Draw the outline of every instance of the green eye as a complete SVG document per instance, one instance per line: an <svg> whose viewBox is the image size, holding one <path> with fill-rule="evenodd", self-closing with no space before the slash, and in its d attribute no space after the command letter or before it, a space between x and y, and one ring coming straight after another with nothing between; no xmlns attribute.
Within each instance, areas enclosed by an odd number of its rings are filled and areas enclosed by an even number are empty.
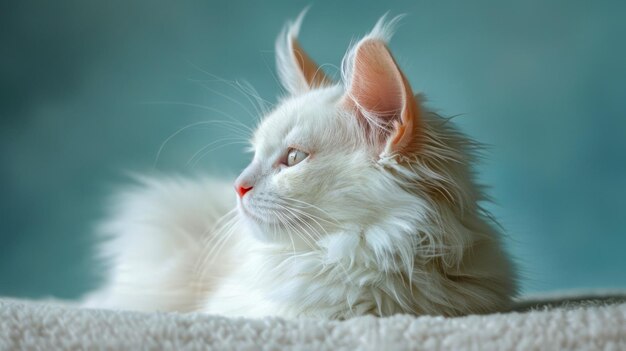
<svg viewBox="0 0 626 351"><path fill-rule="evenodd" d="M286 164L290 167L295 165L299 163L305 159L310 155L302 151L295 149L290 149L288 153L287 158Z"/></svg>

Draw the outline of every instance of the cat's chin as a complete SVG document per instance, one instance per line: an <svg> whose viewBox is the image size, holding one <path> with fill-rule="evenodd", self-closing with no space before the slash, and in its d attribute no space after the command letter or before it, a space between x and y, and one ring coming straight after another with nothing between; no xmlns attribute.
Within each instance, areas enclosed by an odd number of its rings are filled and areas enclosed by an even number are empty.
<svg viewBox="0 0 626 351"><path fill-rule="evenodd" d="M315 244L310 241L304 242L298 237L292 237L292 233L281 227L281 225L277 223L265 222L255 217L249 216L240 209L239 212L239 216L243 219L242 222L245 228L245 234L251 237L257 242L266 245L278 247L285 247L291 249L299 248L304 249L310 248Z"/></svg>
<svg viewBox="0 0 626 351"><path fill-rule="evenodd" d="M291 241L289 238L289 234L285 232L265 229L260 225L251 221L245 221L247 229L248 235L252 236L253 239L260 243L264 244L268 244L272 246L291 246Z"/></svg>
<svg viewBox="0 0 626 351"><path fill-rule="evenodd" d="M267 244L279 244L285 241L288 241L288 234L281 230L276 230L277 224L265 220L258 215L252 213L239 204L238 209L239 215L246 228L246 232L258 241Z"/></svg>

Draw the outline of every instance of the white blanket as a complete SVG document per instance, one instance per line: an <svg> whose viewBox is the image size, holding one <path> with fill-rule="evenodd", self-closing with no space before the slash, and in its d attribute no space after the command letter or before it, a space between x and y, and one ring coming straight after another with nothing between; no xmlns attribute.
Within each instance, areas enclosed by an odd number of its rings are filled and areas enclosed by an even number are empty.
<svg viewBox="0 0 626 351"><path fill-rule="evenodd" d="M122 311L90 310L56 304L15 300L0 300L0 350L82 350L86 349L127 350L149 349L154 350L197 350L216 349L239 350L432 350L440 349L468 350L558 350L626 350L626 302L621 297L610 300L566 303L556 307L540 307L520 312L450 318L425 316L419 317L400 315L387 318L361 317L343 321L332 321L305 319L287 320L268 318L258 320L232 319L201 314L145 313Z"/></svg>

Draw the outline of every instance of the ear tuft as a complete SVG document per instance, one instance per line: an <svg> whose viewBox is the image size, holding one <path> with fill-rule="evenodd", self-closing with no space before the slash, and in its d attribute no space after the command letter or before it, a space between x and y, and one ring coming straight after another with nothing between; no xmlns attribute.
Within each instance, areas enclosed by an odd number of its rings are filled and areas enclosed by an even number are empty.
<svg viewBox="0 0 626 351"><path fill-rule="evenodd" d="M369 38L370 39L378 39L387 43L391 40L400 22L405 16L404 14L398 15L388 20L389 13L385 13L377 22L372 29L363 39Z"/></svg>
<svg viewBox="0 0 626 351"><path fill-rule="evenodd" d="M354 66L354 62L357 49L357 46L368 39L380 41L386 44L391 40L399 23L406 15L399 15L388 20L388 13L385 13L376 23L370 32L366 35L358 42L351 45L348 50L342 61L342 79L345 85L350 82Z"/></svg>
<svg viewBox="0 0 626 351"><path fill-rule="evenodd" d="M279 80L288 93L295 95L300 94L315 88L333 84L332 82L302 48L297 39L302 21L308 10L307 6L298 16L295 21L287 23L279 35L275 43L276 57L276 63Z"/></svg>

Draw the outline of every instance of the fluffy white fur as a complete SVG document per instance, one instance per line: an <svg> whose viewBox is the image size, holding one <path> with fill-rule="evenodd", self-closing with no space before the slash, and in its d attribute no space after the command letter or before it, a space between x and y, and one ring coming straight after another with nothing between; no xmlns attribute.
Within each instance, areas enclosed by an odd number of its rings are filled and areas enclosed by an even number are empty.
<svg viewBox="0 0 626 351"><path fill-rule="evenodd" d="M295 38L303 16L287 26L276 43L279 78L289 94L263 120L252 138L254 158L236 183L254 187L237 201L231 182L184 179L149 179L118 197L112 218L102 227L108 238L103 251L111 266L105 287L89 296L88 306L149 310L201 311L232 316L263 316L343 318L366 314L385 316L397 313L448 315L491 312L506 309L516 290L515 273L500 243L499 232L479 203L486 200L480 187L474 183L471 167L475 160L476 145L452 126L451 122L425 109L420 96L404 96L411 90L383 44L390 38L395 20L381 19L371 32L349 50L344 60L341 84L312 84L304 70L312 66L296 49ZM401 105L386 115L365 106L363 92L352 94L363 80L354 75L378 69L372 65L381 62L396 77L388 81L405 89L392 96ZM398 131L405 123L406 100L418 107L416 127L402 135ZM307 153L310 157L289 168L282 161L292 147ZM394 144L396 133L419 141L419 147L407 151ZM366 82L378 87L385 94L384 82ZM371 54L380 56L373 59L360 57Z"/></svg>

